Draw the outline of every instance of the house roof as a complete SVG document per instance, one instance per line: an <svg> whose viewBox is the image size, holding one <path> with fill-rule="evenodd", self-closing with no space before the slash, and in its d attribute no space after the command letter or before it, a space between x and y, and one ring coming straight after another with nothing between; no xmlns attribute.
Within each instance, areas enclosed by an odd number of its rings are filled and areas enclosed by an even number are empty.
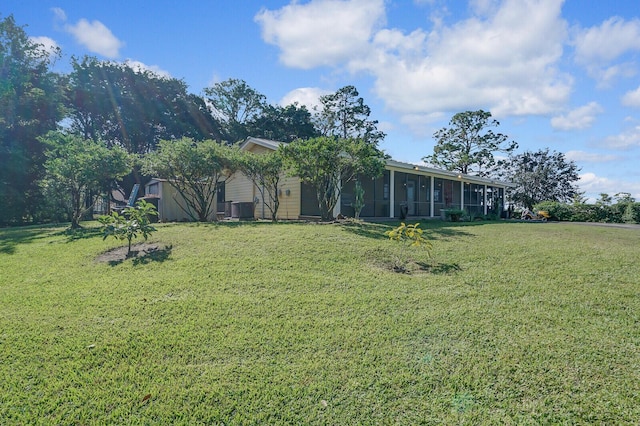
<svg viewBox="0 0 640 426"><path fill-rule="evenodd" d="M386 159L387 168L398 171L407 172L412 171L413 173L420 172L439 177L450 179L459 180L465 182L486 185L496 185L508 187L516 186L510 182L506 182L495 179L464 174L431 167L398 161L391 159ZM252 145L256 145L273 150L277 150L279 146L283 144L282 142L259 138L249 137L240 145L240 150L248 150Z"/></svg>
<svg viewBox="0 0 640 426"><path fill-rule="evenodd" d="M277 150L279 146L283 144L283 142L276 141L265 139L260 138L248 137L240 146L240 150L246 150L252 145L256 145L261 146L265 148L273 150Z"/></svg>

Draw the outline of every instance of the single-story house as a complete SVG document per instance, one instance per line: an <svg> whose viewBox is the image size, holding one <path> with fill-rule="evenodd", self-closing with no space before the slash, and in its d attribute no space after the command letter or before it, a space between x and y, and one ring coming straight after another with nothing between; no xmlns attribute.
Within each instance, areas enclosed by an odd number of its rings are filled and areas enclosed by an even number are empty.
<svg viewBox="0 0 640 426"><path fill-rule="evenodd" d="M510 183L487 178L462 174L388 159L382 177L360 179L364 192L365 205L360 214L361 218L400 218L404 213L407 217L424 218L441 217L441 212L447 209L460 209L472 214L502 213L505 205L504 194ZM300 182L299 178L283 176L280 186L278 218L282 220L319 217L320 213L314 188ZM254 203L253 218L270 219L270 213L262 201L260 192L250 180L239 172L218 189L216 210L219 216L231 216L230 205L241 203ZM160 179L152 179L147 186L146 195L158 197L159 220L185 220L189 217L175 205L176 193L167 182ZM354 182L347 182L341 189L341 196L334 210L334 216L353 217ZM241 144L240 149L258 154L277 150L281 142L251 137Z"/></svg>

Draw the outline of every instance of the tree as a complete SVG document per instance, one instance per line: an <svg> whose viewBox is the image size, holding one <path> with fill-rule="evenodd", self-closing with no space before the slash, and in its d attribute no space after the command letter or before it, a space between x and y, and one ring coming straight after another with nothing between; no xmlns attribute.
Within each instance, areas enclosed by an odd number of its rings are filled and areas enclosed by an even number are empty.
<svg viewBox="0 0 640 426"><path fill-rule="evenodd" d="M67 200L67 206L72 229L79 228L79 223L84 214L91 210L99 196L109 192L115 182L131 171L131 163L129 155L121 148L107 148L105 144L71 134L59 132L52 132L42 139L47 147L46 155L47 159L44 165L46 176L41 184L48 190L56 194L62 199Z"/></svg>
<svg viewBox="0 0 640 426"><path fill-rule="evenodd" d="M70 125L72 131L86 138L105 141L110 147L121 146L130 153L140 156L155 150L159 141L187 137L197 140L214 139L221 141L222 137L219 123L215 120L203 99L188 93L186 85L183 81L158 75L150 71L135 69L127 64L101 61L93 57L85 57L81 60L73 58L72 63L73 69L68 78L68 102ZM143 179L137 166L132 171L133 175L130 184L137 183L142 185Z"/></svg>
<svg viewBox="0 0 640 426"><path fill-rule="evenodd" d="M496 163L493 153L500 152L509 154L519 147L515 141L507 142L509 137L500 133L495 133L491 130L486 130L487 127L497 127L499 122L491 119L491 113L481 110L477 111L468 111L455 114L449 123L449 127L442 128L434 133L436 143L433 154L423 158L424 161L451 171L482 176L486 176Z"/></svg>
<svg viewBox="0 0 640 426"><path fill-rule="evenodd" d="M229 146L221 145L212 140L198 141L187 138L183 138L174 141L168 140L159 141L158 150L145 155L143 172L164 179L181 195L178 204L183 211L194 220L204 222L215 218L214 205L219 184L228 181L238 166L238 150Z"/></svg>
<svg viewBox="0 0 640 426"><path fill-rule="evenodd" d="M303 106L293 104L285 107L277 106L265 105L261 114L253 117L246 125L246 134L255 137L269 139L287 143L297 139L304 139L319 136L312 121L311 113Z"/></svg>
<svg viewBox="0 0 640 426"><path fill-rule="evenodd" d="M266 97L249 86L244 80L234 79L229 79L204 89L207 99L213 107L213 111L216 116L222 123L225 139L230 143L235 143L244 140L249 134L247 130L247 124L252 120L261 115L265 107L265 103Z"/></svg>
<svg viewBox="0 0 640 426"><path fill-rule="evenodd" d="M284 167L282 155L279 151L269 153L259 154L248 152L243 153L240 163L240 169L244 175L248 177L254 184L261 195L261 199L271 214L271 218L273 222L277 222L277 214L280 202L279 199L280 181Z"/></svg>
<svg viewBox="0 0 640 426"><path fill-rule="evenodd" d="M99 222L102 224L103 240L111 236L119 240L127 240L128 246L126 257L129 258L132 253L132 240L141 234L146 241L151 234L157 230L151 223L151 216L157 216L158 213L154 205L143 200L138 200L134 206L126 207L122 213L113 212L109 215L98 218Z"/></svg>
<svg viewBox="0 0 640 426"><path fill-rule="evenodd" d="M349 85L338 90L334 93L319 97L322 105L322 109L316 118L317 123L316 125L321 135L326 136L336 137L344 139L351 138L359 138L370 144L376 145L383 140L386 135L382 132L377 130L378 120L372 121L368 119L371 112L370 107L365 104L363 98L359 97L359 93L354 86Z"/></svg>
<svg viewBox="0 0 640 426"><path fill-rule="evenodd" d="M366 175L374 178L379 176L383 173L385 164L384 153L379 150L372 144L359 139L352 138L344 139L336 137L318 137L305 140L297 140L287 145L282 145L280 149L285 159L286 166L290 174L297 176L305 183L309 184L315 188L322 220L333 220L333 210L340 196L341 190L341 185L353 180L360 174Z"/></svg>
<svg viewBox="0 0 640 426"><path fill-rule="evenodd" d="M563 154L555 151L550 152L548 148L534 152L529 151L516 155L511 155L499 170L498 177L515 184L515 188L508 188L507 193L510 200L532 210L534 205L543 201L571 202L580 194L575 184L579 179L578 168L573 161L568 161Z"/></svg>
<svg viewBox="0 0 640 426"><path fill-rule="evenodd" d="M2 207L0 209L0 223L19 222L33 218L38 212L42 197L38 184L43 175L44 147L38 138L55 129L58 121L62 118L62 94L59 76L50 70L52 60L59 56L59 49L52 53L30 39L22 27L17 25L12 15L0 21L0 198Z"/></svg>

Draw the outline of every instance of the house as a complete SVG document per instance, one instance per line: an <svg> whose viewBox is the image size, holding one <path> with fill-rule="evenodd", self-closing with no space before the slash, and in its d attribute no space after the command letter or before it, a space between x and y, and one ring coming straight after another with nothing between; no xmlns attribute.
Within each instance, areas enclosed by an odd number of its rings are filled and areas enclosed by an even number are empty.
<svg viewBox="0 0 640 426"><path fill-rule="evenodd" d="M384 174L377 178L361 178L361 183L365 191L364 196L365 205L360 215L363 218L397 218L403 215L424 218L441 217L445 209L461 209L470 214L502 213L505 204L504 199L505 190L511 184L491 179L468 175L391 160L387 160ZM278 212L278 219L295 219L320 216L315 190L294 177L283 177L281 183L280 204ZM234 178L225 184L223 191L219 191L219 202L251 202L255 203L254 218L269 218L269 211L262 202L260 193L253 183L238 172ZM340 199L335 208L334 215L354 216L353 202L354 182L348 182L342 187ZM239 147L243 150L258 154L276 150L281 142L256 138L249 138ZM218 210L222 211L219 203Z"/></svg>
<svg viewBox="0 0 640 426"><path fill-rule="evenodd" d="M462 209L470 215L502 214L505 204L505 190L510 183L397 161L388 159L382 176L374 179L366 177L359 179L364 190L364 206L359 217L376 219L406 217L425 218L442 218L446 209ZM216 204L213 210L218 217L229 217L270 219L270 211L264 203L259 190L247 177L238 172L232 178L218 186ZM315 190L295 177L283 176L280 182L278 219L285 220L320 217L320 213ZM181 206L186 205L181 196L166 180L154 178L145 186L146 200L157 205L159 221L184 221L192 219ZM347 182L341 189L341 195L333 213L353 218L354 182ZM277 150L282 142L250 137L241 145L240 149L258 154Z"/></svg>

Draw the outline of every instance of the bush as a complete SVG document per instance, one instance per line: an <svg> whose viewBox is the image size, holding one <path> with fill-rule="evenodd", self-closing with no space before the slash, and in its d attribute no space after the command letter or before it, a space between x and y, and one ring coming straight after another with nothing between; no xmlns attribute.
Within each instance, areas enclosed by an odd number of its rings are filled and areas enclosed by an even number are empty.
<svg viewBox="0 0 640 426"><path fill-rule="evenodd" d="M554 201L545 201L540 203L539 203L534 206L534 211L547 211L553 220L570 221L573 215L572 206L562 203Z"/></svg>
<svg viewBox="0 0 640 426"><path fill-rule="evenodd" d="M445 218L450 221L452 222L456 222L460 220L463 216L465 213L465 211L460 209L446 209L445 212Z"/></svg>

